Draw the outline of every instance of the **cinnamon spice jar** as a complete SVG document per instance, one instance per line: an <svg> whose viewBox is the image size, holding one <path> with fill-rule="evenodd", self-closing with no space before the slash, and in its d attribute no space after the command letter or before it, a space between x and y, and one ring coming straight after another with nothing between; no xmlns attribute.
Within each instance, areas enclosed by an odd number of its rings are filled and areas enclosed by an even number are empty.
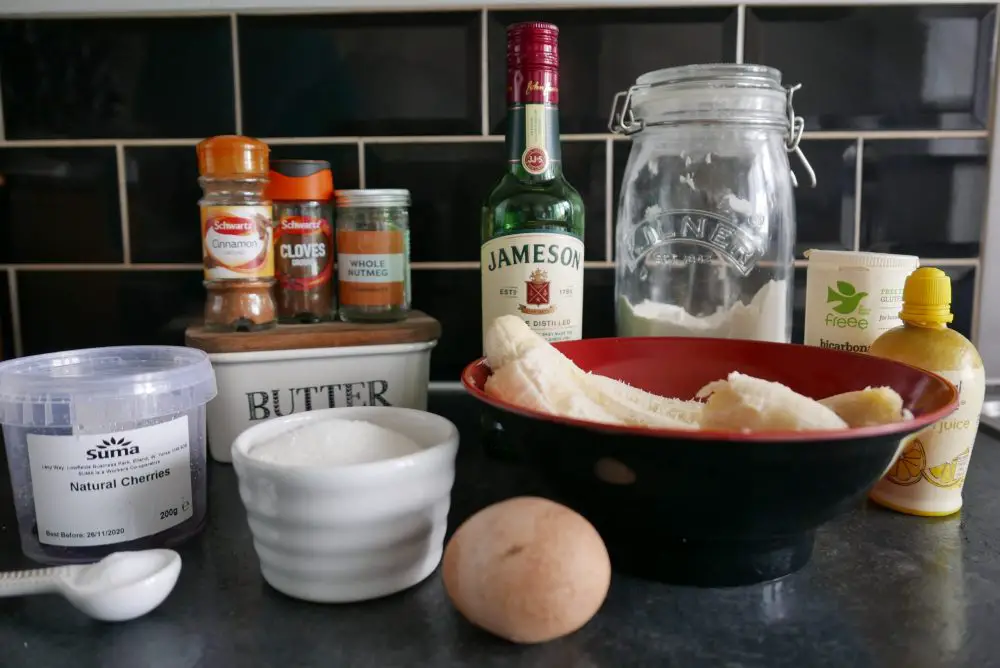
<svg viewBox="0 0 1000 668"><path fill-rule="evenodd" d="M333 228L331 199L335 190L329 162L317 160L277 160L271 162L270 180L267 192L273 203L275 224L275 249L276 297L279 323L314 323L332 319L335 313Z"/></svg>
<svg viewBox="0 0 1000 668"><path fill-rule="evenodd" d="M274 327L277 323L274 295L273 217L271 203L265 195L269 168L269 147L263 142L249 137L226 135L209 138L198 144L199 181L204 193L200 201L205 285L208 292L205 311L205 328L217 331L254 331Z"/></svg>

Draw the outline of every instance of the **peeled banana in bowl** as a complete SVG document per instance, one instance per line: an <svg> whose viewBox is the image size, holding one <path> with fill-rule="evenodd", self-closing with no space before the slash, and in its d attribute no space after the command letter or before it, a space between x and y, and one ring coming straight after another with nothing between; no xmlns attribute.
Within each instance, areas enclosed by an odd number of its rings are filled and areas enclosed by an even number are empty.
<svg viewBox="0 0 1000 668"><path fill-rule="evenodd" d="M487 394L518 405L562 416L605 423L662 428L697 429L701 406L699 402L663 398L630 386L617 380L584 372L560 352L545 341L516 316L503 316L494 320L485 337L486 357L493 373L484 387Z"/></svg>
<svg viewBox="0 0 1000 668"><path fill-rule="evenodd" d="M486 394L516 405L560 416L600 423L677 430L796 431L842 429L898 422L912 417L903 409L901 396L889 387L870 388L838 395L817 401L797 393L781 384L734 372L725 379L712 382L703 387L692 401L663 397L639 389L617 380L584 371L532 330L518 316L502 316L493 322L484 339L486 358L492 372L484 388Z"/></svg>

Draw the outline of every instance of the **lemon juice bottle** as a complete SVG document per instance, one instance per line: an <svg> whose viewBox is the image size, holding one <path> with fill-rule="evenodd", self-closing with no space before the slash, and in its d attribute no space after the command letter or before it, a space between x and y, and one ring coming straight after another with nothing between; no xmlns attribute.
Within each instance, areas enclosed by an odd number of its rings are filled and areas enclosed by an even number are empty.
<svg viewBox="0 0 1000 668"><path fill-rule="evenodd" d="M959 389L959 406L954 413L908 439L898 459L871 492L871 499L879 504L904 513L926 516L945 516L956 512L962 507L962 490L976 435L985 392L985 374L982 360L977 350L968 339L947 327L952 320L950 278L938 268L922 267L910 274L905 281L901 319L903 324L884 333L871 344L869 354L914 365L936 373L953 383Z"/></svg>

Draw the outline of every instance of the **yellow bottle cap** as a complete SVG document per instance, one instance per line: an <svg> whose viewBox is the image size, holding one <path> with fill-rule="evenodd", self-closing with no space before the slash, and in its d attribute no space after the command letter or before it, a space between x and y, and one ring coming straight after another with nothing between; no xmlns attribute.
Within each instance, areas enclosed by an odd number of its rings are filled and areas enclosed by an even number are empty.
<svg viewBox="0 0 1000 668"><path fill-rule="evenodd" d="M907 277L904 285L902 310L899 315L902 320L919 325L939 325L952 322L954 317L950 310L951 298L951 278L941 270L933 267L920 267Z"/></svg>

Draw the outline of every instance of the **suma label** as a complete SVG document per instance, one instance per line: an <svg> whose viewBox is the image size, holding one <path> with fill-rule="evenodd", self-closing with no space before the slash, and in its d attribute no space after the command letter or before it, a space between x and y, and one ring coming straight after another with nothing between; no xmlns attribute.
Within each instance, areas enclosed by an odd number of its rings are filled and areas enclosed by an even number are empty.
<svg viewBox="0 0 1000 668"><path fill-rule="evenodd" d="M37 519L39 540L42 544L85 547L125 542L156 534L192 518L191 460L189 423L187 415L154 425L112 433L64 435L28 434L27 441L32 489Z"/></svg>
<svg viewBox="0 0 1000 668"><path fill-rule="evenodd" d="M483 304L483 332L498 316L511 314L518 315L534 330L550 342L580 339L582 334L584 246L582 241L570 235L554 233L528 233L502 236L486 242L481 249Z"/></svg>
<svg viewBox="0 0 1000 668"><path fill-rule="evenodd" d="M274 262L272 246L272 210L270 206L208 206L201 209L204 268L205 278L209 280L241 278L270 278L274 276Z"/></svg>

